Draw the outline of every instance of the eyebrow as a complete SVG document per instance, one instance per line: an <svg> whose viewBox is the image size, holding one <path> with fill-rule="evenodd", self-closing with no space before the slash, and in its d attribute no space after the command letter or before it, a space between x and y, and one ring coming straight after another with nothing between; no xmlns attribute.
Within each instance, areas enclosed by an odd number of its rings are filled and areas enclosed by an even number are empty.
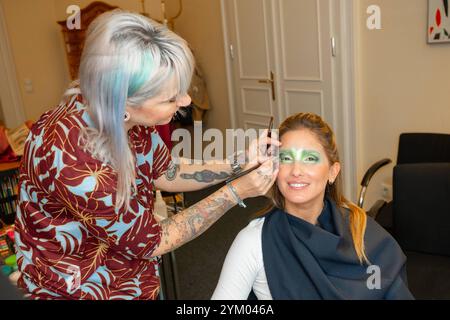
<svg viewBox="0 0 450 320"><path fill-rule="evenodd" d="M320 154L320 152L315 150L305 150L302 152L307 153L313 153Z"/></svg>
<svg viewBox="0 0 450 320"><path fill-rule="evenodd" d="M320 151L314 150L301 149L293 148L287 148L285 149L280 149L280 152L291 152L293 149L298 150L302 150L303 152L310 153L319 153L320 155Z"/></svg>

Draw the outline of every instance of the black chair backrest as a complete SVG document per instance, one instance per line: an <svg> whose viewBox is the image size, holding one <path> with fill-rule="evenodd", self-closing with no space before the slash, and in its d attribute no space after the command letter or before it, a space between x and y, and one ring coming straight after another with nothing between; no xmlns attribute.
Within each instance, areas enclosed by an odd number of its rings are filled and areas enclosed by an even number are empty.
<svg viewBox="0 0 450 320"><path fill-rule="evenodd" d="M450 162L450 134L422 133L404 133L400 135L398 153L397 164L418 163Z"/></svg>

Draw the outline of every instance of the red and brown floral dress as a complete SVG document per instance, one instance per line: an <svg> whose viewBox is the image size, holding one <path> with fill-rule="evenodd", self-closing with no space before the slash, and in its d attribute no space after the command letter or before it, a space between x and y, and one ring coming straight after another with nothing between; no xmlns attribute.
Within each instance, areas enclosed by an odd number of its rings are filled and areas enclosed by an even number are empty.
<svg viewBox="0 0 450 320"><path fill-rule="evenodd" d="M82 102L82 96L73 96L70 101L44 114L33 127L27 140L20 175L20 200L16 221L16 243L19 269L22 274L18 283L28 296L35 299L156 299L159 291L158 260L149 256L160 242L161 229L153 215L153 181L165 172L171 159L169 152L156 131L153 127L134 127L130 132L130 142L136 157L136 178L137 190L132 197L129 211L115 206L116 173L112 167L94 158L80 146L79 141L81 127L91 126L92 122Z"/></svg>

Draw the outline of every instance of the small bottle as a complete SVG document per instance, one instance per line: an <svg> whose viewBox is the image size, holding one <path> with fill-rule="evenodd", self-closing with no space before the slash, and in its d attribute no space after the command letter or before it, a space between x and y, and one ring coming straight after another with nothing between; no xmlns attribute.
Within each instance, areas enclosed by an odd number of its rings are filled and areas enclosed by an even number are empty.
<svg viewBox="0 0 450 320"><path fill-rule="evenodd" d="M160 190L157 190L156 193L156 198L154 204L154 214L155 218L159 221L161 221L167 218L168 218L168 213L167 206L163 198Z"/></svg>

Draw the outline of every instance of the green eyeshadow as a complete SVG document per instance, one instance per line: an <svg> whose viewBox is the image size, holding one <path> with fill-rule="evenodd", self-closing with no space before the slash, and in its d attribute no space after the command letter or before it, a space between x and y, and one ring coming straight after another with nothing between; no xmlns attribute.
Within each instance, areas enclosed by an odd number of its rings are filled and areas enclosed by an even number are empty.
<svg viewBox="0 0 450 320"><path fill-rule="evenodd" d="M305 164L317 164L321 162L321 157L319 152L313 150L309 150L292 148L290 149L281 149L279 153L280 164L291 164L295 162L301 162Z"/></svg>

